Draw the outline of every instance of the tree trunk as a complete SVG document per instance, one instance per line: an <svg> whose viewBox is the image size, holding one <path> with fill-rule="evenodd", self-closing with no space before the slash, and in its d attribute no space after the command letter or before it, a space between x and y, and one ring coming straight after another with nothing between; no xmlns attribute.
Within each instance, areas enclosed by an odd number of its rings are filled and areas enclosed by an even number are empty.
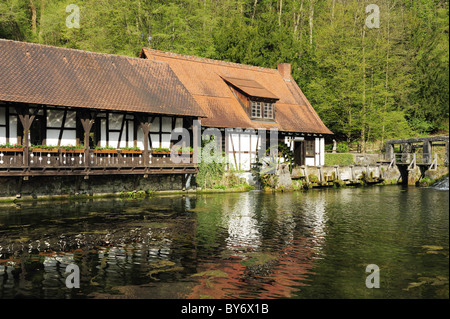
<svg viewBox="0 0 450 319"><path fill-rule="evenodd" d="M253 24L253 23L256 11L257 4L258 0L255 0L254 3L253 7L253 11L251 21L252 26Z"/></svg>
<svg viewBox="0 0 450 319"><path fill-rule="evenodd" d="M42 42L42 36L43 26L42 28L43 22L44 10L45 4L45 0L41 0L40 17L40 23L39 33L38 38L39 36L39 42Z"/></svg>
<svg viewBox="0 0 450 319"><path fill-rule="evenodd" d="M313 27L314 9L314 1L312 0L310 2L309 25L310 27L310 47L312 50L313 40Z"/></svg>
<svg viewBox="0 0 450 319"><path fill-rule="evenodd" d="M362 55L363 63L362 61L363 81L362 105L361 116L361 149L364 154L366 150L365 140L365 136L366 116L366 70L365 49L365 35L366 31L365 29L365 25L363 26L362 39Z"/></svg>
<svg viewBox="0 0 450 319"><path fill-rule="evenodd" d="M36 35L37 31L37 16L36 7L33 1L34 0L30 0L30 7L32 15L31 14L32 30L33 35Z"/></svg>
<svg viewBox="0 0 450 319"><path fill-rule="evenodd" d="M279 19L278 23L280 27L281 25L281 16L282 12L283 0L280 0L280 6L279 15Z"/></svg>
<svg viewBox="0 0 450 319"><path fill-rule="evenodd" d="M381 145L384 145L385 133L385 122L387 107L388 93L389 73L389 69L390 47L390 12L388 11L387 32L387 48L386 61L385 82L385 98L383 111L382 118L382 130L381 141Z"/></svg>
<svg viewBox="0 0 450 319"><path fill-rule="evenodd" d="M298 31L300 25L300 43L301 41L301 37L302 27L303 21L302 16L303 6L304 0L301 0L300 5L299 12L298 10L297 16L294 11L294 36L296 40L299 40Z"/></svg>
<svg viewBox="0 0 450 319"><path fill-rule="evenodd" d="M335 0L332 1L331 16L331 25L332 27L334 23L335 9Z"/></svg>

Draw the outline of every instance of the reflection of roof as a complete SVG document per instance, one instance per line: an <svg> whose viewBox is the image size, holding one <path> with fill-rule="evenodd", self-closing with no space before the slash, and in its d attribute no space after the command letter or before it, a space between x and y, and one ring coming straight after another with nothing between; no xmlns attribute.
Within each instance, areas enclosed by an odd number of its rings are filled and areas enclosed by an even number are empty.
<svg viewBox="0 0 450 319"><path fill-rule="evenodd" d="M222 77L223 79L242 91L246 94L251 97L257 97L270 99L274 99L278 100L278 97L273 94L268 90L254 80L242 79L227 77Z"/></svg>
<svg viewBox="0 0 450 319"><path fill-rule="evenodd" d="M332 134L330 130L325 126L292 77L285 80L278 70L189 56L149 49L144 48L141 53L141 57L156 61L167 62L178 77L202 108L207 117L202 120L202 125L212 127L249 128L277 128L282 131L311 133ZM276 100L275 115L276 122L253 122L232 92L228 84L224 79L249 95L269 95Z"/></svg>
<svg viewBox="0 0 450 319"><path fill-rule="evenodd" d="M203 112L196 102L166 63L159 63L136 58L90 52L0 39L0 100L16 102L124 111L167 114L174 114L188 116L204 116Z"/></svg>

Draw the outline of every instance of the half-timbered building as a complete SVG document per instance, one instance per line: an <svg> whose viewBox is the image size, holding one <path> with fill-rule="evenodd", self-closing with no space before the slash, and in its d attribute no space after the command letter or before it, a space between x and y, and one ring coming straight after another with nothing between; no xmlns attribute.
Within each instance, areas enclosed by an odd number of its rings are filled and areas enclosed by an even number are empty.
<svg viewBox="0 0 450 319"><path fill-rule="evenodd" d="M251 166L257 159L258 149L261 145L261 129L266 131L265 141L270 140L270 130L277 130L279 142L286 144L293 152L295 164L300 165L317 166L324 165L325 145L325 137L333 134L322 121L291 75L291 66L288 62L279 64L277 69L265 68L177 54L145 48L141 52L141 57L148 60L168 63L174 72L200 106L206 115L201 121L202 128L220 128L222 132L222 150L226 155L229 162L238 170L249 170Z"/></svg>
<svg viewBox="0 0 450 319"><path fill-rule="evenodd" d="M204 112L174 73L167 63L114 55L103 54L0 39L0 176L74 175L116 174L187 173L196 173L196 166L192 159L190 148L182 155L188 158L176 164L171 161L167 150L178 141L170 133L176 128L192 130L193 120L204 116ZM193 147L192 131L191 138L184 144L188 147Z"/></svg>
<svg viewBox="0 0 450 319"><path fill-rule="evenodd" d="M332 133L323 123L291 75L291 66L287 63L279 64L277 69L264 68L177 54L144 48L138 58L90 52L0 39L0 176L79 175L84 176L114 174L196 174L201 131L196 129L200 121L203 130L216 128L220 131L222 151L233 168L248 171L256 161L259 150L269 145L263 143L271 138L271 134L275 129L278 142L286 144L292 151L297 165L324 166L325 137ZM183 134L175 134L176 130L189 133L182 144L182 161L173 161L169 150L183 139Z"/></svg>

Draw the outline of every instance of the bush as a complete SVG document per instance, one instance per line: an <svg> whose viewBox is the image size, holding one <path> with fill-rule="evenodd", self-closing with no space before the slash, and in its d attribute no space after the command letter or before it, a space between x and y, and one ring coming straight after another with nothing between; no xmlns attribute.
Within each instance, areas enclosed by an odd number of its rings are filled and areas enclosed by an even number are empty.
<svg viewBox="0 0 450 319"><path fill-rule="evenodd" d="M354 164L354 156L351 154L328 153L327 153L325 155L325 165L331 166L334 165L350 165Z"/></svg>
<svg viewBox="0 0 450 319"><path fill-rule="evenodd" d="M338 143L337 143L336 147L336 151L339 153L347 153L349 150L349 148L347 144L348 143L342 142Z"/></svg>

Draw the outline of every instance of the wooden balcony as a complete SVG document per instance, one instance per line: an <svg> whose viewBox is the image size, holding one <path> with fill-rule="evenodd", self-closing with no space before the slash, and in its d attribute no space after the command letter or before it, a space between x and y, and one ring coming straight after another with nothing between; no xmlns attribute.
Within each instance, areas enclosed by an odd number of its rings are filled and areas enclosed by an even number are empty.
<svg viewBox="0 0 450 319"><path fill-rule="evenodd" d="M172 160L171 154L153 154L149 152L148 156L144 156L144 152L136 151L112 150L66 150L58 149L54 150L12 149L0 148L0 176L51 176L72 175L79 176L102 175L127 174L145 175L150 174L188 174L197 173L197 166L193 161L193 156L190 154L176 154L178 161Z"/></svg>

